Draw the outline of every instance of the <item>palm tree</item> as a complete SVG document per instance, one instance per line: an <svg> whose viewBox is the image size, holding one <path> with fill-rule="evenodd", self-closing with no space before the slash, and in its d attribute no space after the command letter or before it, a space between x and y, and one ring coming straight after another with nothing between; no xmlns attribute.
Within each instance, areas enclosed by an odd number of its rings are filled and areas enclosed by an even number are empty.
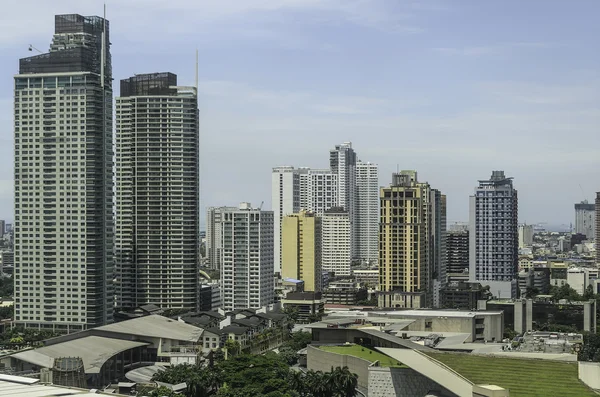
<svg viewBox="0 0 600 397"><path fill-rule="evenodd" d="M298 392L300 396L304 396L306 392L306 377L301 371L297 371L291 370L288 375L287 379L289 384L292 389Z"/></svg>
<svg viewBox="0 0 600 397"><path fill-rule="evenodd" d="M337 367L332 373L335 380L335 389L339 392L342 397L354 397L356 394L356 389L358 382L358 376L355 374L350 372L348 366L341 367L343 368Z"/></svg>

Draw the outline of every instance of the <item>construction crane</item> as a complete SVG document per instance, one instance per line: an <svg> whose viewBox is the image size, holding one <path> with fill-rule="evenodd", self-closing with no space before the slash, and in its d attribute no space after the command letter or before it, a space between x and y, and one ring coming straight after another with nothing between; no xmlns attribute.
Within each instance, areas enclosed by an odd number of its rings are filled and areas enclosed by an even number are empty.
<svg viewBox="0 0 600 397"><path fill-rule="evenodd" d="M262 208L264 204L264 201L262 201L259 207L259 210L262 211Z"/></svg>

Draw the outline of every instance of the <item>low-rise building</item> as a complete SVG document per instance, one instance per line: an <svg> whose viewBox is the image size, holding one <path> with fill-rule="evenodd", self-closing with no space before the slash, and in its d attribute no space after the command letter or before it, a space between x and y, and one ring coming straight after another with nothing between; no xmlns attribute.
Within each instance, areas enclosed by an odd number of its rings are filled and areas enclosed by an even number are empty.
<svg viewBox="0 0 600 397"><path fill-rule="evenodd" d="M441 292L441 302L442 308L451 309L474 310L477 306L477 302L485 297L487 292L480 283L474 282L457 281L450 283Z"/></svg>
<svg viewBox="0 0 600 397"><path fill-rule="evenodd" d="M375 269L357 269L352 272L354 276L356 282L368 288L372 288L377 289L379 288L379 270Z"/></svg>
<svg viewBox="0 0 600 397"><path fill-rule="evenodd" d="M351 281L342 281L330 282L328 287L323 290L322 297L326 303L333 304L354 305L363 300L368 299L368 293L367 289L350 280Z"/></svg>
<svg viewBox="0 0 600 397"><path fill-rule="evenodd" d="M297 314L297 318L296 322L301 323L308 323L323 316L324 310L324 301L322 298L322 293L308 292L295 292L291 293L288 293L286 297L282 300L282 304L285 310L295 311Z"/></svg>

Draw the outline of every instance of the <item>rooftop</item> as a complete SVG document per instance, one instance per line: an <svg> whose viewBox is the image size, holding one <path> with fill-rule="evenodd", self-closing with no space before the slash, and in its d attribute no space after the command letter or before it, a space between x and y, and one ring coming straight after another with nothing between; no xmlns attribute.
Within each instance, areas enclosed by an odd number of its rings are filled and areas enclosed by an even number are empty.
<svg viewBox="0 0 600 397"><path fill-rule="evenodd" d="M494 384L509 390L511 397L527 397L550 396L574 397L597 396L593 391L581 383L578 378L578 367L576 362L556 361L537 359L494 357L469 354L452 353L425 352L426 355L442 363L475 384Z"/></svg>
<svg viewBox="0 0 600 397"><path fill-rule="evenodd" d="M372 362L379 361L379 365L383 367L406 367L406 366L394 359L380 352L358 345L352 344L350 345L326 346L319 346L319 349L329 352L357 357Z"/></svg>
<svg viewBox="0 0 600 397"><path fill-rule="evenodd" d="M5 397L39 397L62 396L69 396L86 397L93 396L98 397L100 394L93 393L87 390L63 387L63 386L46 385L40 384L38 379L9 375L0 374L0 396Z"/></svg>
<svg viewBox="0 0 600 397"><path fill-rule="evenodd" d="M182 322L158 315L150 315L103 326L94 329L96 330L134 335L144 337L162 338L183 341L196 342L200 339L203 329Z"/></svg>
<svg viewBox="0 0 600 397"><path fill-rule="evenodd" d="M102 366L108 359L119 353L136 347L148 345L150 343L109 338L97 336L89 336L31 350L28 350L13 354L12 357L45 368L52 368L55 359L63 357L80 357L83 361L85 373L89 374L94 373L99 373Z"/></svg>

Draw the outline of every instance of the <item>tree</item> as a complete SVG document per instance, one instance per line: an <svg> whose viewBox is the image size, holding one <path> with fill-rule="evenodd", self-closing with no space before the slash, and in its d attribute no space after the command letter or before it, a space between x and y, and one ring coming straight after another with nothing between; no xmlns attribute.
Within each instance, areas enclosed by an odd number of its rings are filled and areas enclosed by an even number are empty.
<svg viewBox="0 0 600 397"><path fill-rule="evenodd" d="M587 301L587 300L596 299L596 295L592 286L590 285L589 284L586 288L582 298Z"/></svg>
<svg viewBox="0 0 600 397"><path fill-rule="evenodd" d="M526 287L525 298L530 299L532 299L540 293L539 289L535 287Z"/></svg>
<svg viewBox="0 0 600 397"><path fill-rule="evenodd" d="M298 320L299 316L299 312L297 307L292 306L288 305L289 306L284 307L283 312L286 316L287 322L290 324L295 324Z"/></svg>
<svg viewBox="0 0 600 397"><path fill-rule="evenodd" d="M162 386L160 387L155 389L146 394L150 397L181 397L181 395L179 394L167 387ZM138 395L142 395L139 392Z"/></svg>
<svg viewBox="0 0 600 397"><path fill-rule="evenodd" d="M350 372L349 367L345 366L341 368L339 367L332 371L332 375L334 379L335 388L340 393L342 397L354 397L356 393L356 390L358 382L358 376Z"/></svg>
<svg viewBox="0 0 600 397"><path fill-rule="evenodd" d="M296 352L304 348L311 343L312 339L312 334L308 332L304 332L296 332L291 334L291 338L286 341L282 347L289 347L292 351Z"/></svg>
<svg viewBox="0 0 600 397"><path fill-rule="evenodd" d="M225 348L227 352L227 355L230 356L238 354L241 352L241 346L239 342L235 340L231 339L228 339L225 343Z"/></svg>
<svg viewBox="0 0 600 397"><path fill-rule="evenodd" d="M600 335L591 333L589 333L584 335L584 341L582 346L578 353L578 361L585 361L600 362Z"/></svg>
<svg viewBox="0 0 600 397"><path fill-rule="evenodd" d="M568 284L565 284L559 287L554 287L556 286L551 287L550 292L552 295L554 300L556 301L564 299L568 301L581 301L582 297Z"/></svg>
<svg viewBox="0 0 600 397"><path fill-rule="evenodd" d="M299 356L297 352L297 351L292 350L289 346L284 346L279 348L279 354L282 359L289 365L294 365L298 360Z"/></svg>

